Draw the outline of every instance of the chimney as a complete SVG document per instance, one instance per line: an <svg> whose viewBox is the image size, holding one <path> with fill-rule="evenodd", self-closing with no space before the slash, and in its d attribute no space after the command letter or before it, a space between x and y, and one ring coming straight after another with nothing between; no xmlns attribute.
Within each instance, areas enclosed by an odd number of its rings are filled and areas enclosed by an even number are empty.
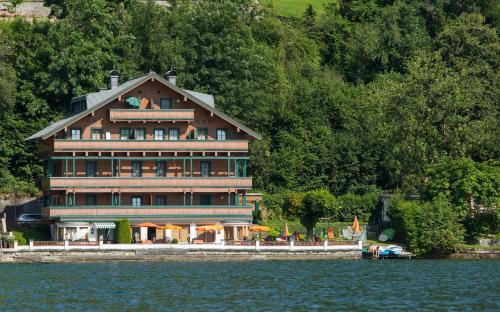
<svg viewBox="0 0 500 312"><path fill-rule="evenodd" d="M177 74L175 70L170 70L166 72L166 77L171 84L176 85L176 82Z"/></svg>
<svg viewBox="0 0 500 312"><path fill-rule="evenodd" d="M114 70L113 69L110 73L110 89L112 90L118 87L119 83L119 75L118 71Z"/></svg>

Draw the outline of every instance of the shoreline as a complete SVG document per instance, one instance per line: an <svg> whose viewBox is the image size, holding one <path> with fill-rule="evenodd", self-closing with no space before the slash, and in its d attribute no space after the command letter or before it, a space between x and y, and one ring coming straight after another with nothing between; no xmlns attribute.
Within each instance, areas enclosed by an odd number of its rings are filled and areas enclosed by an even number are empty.
<svg viewBox="0 0 500 312"><path fill-rule="evenodd" d="M264 260L356 260L361 259L361 251L228 251L206 250L192 250L180 252L167 249L151 250L121 251L117 250L113 251L92 251L82 250L60 251L19 251L5 252L0 257L0 263L64 263L87 262L128 261L241 261Z"/></svg>
<svg viewBox="0 0 500 312"><path fill-rule="evenodd" d="M283 250L279 251L254 251L191 250L154 249L150 250L113 250L99 251L83 250L73 249L75 250L57 251L24 251L4 250L0 257L0 264L5 263L75 263L121 261L150 261L154 262L169 261L241 261L286 260L361 260L362 256L361 251L288 251ZM441 257L425 258L411 258L418 260L434 259L451 260L500 260L500 252L494 252L475 251L473 252L463 252ZM386 261L391 259L380 259L380 261Z"/></svg>

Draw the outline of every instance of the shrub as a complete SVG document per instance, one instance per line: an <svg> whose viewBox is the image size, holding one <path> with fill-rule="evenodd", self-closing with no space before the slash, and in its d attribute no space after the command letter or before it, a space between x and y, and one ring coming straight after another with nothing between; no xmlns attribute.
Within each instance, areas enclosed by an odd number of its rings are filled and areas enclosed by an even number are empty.
<svg viewBox="0 0 500 312"><path fill-rule="evenodd" d="M117 243L122 244L127 244L131 243L131 237L132 239L130 224L128 220L127 219L123 219L117 222Z"/></svg>
<svg viewBox="0 0 500 312"><path fill-rule="evenodd" d="M409 249L419 256L435 254L447 254L456 250L463 241L464 234L464 230L463 226L460 222L460 217L458 212L444 196L438 196L431 202L413 202L398 200L393 203L391 209L391 216L396 232L407 244Z"/></svg>
<svg viewBox="0 0 500 312"><path fill-rule="evenodd" d="M274 228L270 228L270 230L267 235L268 239L270 240L274 240L279 237L280 237L280 231L278 231L278 230Z"/></svg>
<svg viewBox="0 0 500 312"><path fill-rule="evenodd" d="M17 228L15 231L21 232L26 241L28 241L31 239L35 241L46 241L50 240L50 230L49 226L45 225L38 225L40 226L27 227Z"/></svg>
<svg viewBox="0 0 500 312"><path fill-rule="evenodd" d="M178 243L178 239L174 238L175 239L172 239L171 243L173 244L177 244Z"/></svg>
<svg viewBox="0 0 500 312"><path fill-rule="evenodd" d="M20 245L27 245L27 241L24 237L22 232L18 231L13 231L14 239L14 240L19 242L17 243Z"/></svg>

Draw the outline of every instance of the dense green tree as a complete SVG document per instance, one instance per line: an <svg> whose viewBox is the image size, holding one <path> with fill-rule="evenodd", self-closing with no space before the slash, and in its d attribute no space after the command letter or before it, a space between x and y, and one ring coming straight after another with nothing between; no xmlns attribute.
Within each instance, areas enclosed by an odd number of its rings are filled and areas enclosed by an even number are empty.
<svg viewBox="0 0 500 312"><path fill-rule="evenodd" d="M317 190L310 191L305 194L300 208L298 214L302 224L306 227L307 235L308 239L313 239L313 231L314 227L321 217L325 217L331 214L336 207L336 200L334 196L330 194L327 190L323 189L319 189Z"/></svg>

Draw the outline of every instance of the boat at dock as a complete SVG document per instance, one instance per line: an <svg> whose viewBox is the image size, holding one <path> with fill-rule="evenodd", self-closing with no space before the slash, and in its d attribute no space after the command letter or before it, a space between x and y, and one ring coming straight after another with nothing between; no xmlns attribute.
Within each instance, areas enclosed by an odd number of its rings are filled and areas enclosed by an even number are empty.
<svg viewBox="0 0 500 312"><path fill-rule="evenodd" d="M390 245L386 247L380 246L379 252L378 259L411 259L414 255L411 253L403 250L401 246L394 245ZM376 258L373 254L373 253L369 251L369 248L365 247L362 250L362 258L365 259L371 259Z"/></svg>

